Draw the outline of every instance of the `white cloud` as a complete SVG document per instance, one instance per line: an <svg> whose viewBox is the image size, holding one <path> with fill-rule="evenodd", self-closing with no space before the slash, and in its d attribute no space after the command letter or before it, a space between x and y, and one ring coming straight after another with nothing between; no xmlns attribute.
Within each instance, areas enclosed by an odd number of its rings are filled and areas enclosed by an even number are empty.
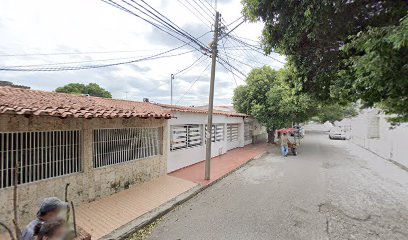
<svg viewBox="0 0 408 240"><path fill-rule="evenodd" d="M67 0L3 0L0 4L0 55L11 54L55 53L87 53L87 54L51 55L35 55L15 57L7 56L0 56L0 66L6 66L90 61L120 58L126 60L148 56L180 45L183 43L160 31L140 19L99 1ZM111 92L115 98L125 98L137 100L147 97L154 101L170 103L170 75L192 64L201 55L197 53L188 53L180 56L106 68L76 71L50 72L0 72L0 80L11 81L15 83L30 86L35 89L53 90L57 87L73 82L89 83L94 81ZM174 102L180 99L179 104L190 105L206 105L208 100L210 69L191 87L193 83L208 65L211 59L207 58L184 75L177 77L174 83ZM209 24L202 22L179 2L184 2L187 7L186 0L174 1L163 0L148 2L178 25L196 37L210 31ZM283 65L254 52L227 49L233 43L226 41L227 50L230 63L246 74L251 69L237 61L243 61L258 67L265 63L279 69ZM215 105L229 104L236 84L231 74L218 64L215 91ZM241 3L237 0L218 1L218 9L226 23L231 22L241 16ZM259 38L262 28L262 24L245 23L234 31L239 36L255 40ZM213 33L209 33L200 40L208 45ZM180 53L190 50L187 47L176 51ZM243 84L243 81L236 77L237 84ZM115 51L117 53L89 53L90 52L110 52ZM220 49L221 56L226 59L225 53ZM284 57L273 55L282 61ZM111 62L113 60L98 62L100 63ZM91 63L77 63L78 65ZM253 40L248 42L254 44Z"/></svg>

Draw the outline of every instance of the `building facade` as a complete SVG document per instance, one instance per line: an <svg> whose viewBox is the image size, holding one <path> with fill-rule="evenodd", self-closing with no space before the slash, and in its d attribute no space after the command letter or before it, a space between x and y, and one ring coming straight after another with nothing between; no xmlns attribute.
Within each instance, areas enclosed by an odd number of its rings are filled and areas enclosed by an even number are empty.
<svg viewBox="0 0 408 240"><path fill-rule="evenodd" d="M188 107L161 105L144 102L136 102L24 89L0 86L0 203L0 221L12 227L13 209L13 188L17 185L19 223L22 227L35 217L39 203L44 197L54 196L64 199L65 190L68 183L68 199L75 204L92 201L164 175L168 173L204 160L205 156L207 124L207 111ZM266 141L266 131L252 118L244 114L216 110L213 115L212 138L212 157L223 154L230 150L254 143Z"/></svg>
<svg viewBox="0 0 408 240"><path fill-rule="evenodd" d="M0 200L0 220L12 227L13 207L13 186L17 183L19 222L22 227L35 217L39 202L45 197L54 196L64 199L65 186L69 183L68 198L77 204L94 200L166 174L167 154L167 120L171 115L154 104L76 96L65 94L3 88L0 87Z"/></svg>
<svg viewBox="0 0 408 240"><path fill-rule="evenodd" d="M171 110L173 118L168 120L168 150L167 172L171 172L194 164L205 160L206 152L206 137L208 116L206 110L189 107L162 105L161 106ZM211 157L219 156L230 150L244 146L256 142L260 142L266 139L266 132L255 120L247 115L238 113L215 110L213 115L212 138Z"/></svg>

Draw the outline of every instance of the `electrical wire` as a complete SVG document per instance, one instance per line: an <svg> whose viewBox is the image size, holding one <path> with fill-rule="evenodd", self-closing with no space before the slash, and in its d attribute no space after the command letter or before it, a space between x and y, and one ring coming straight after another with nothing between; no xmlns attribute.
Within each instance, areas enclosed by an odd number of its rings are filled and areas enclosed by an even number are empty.
<svg viewBox="0 0 408 240"><path fill-rule="evenodd" d="M195 84L202 76L206 70L210 67L211 63L211 61L207 66L196 79L192 82L190 82L190 86L189 87L178 100L175 105L177 105L184 97L191 89Z"/></svg>
<svg viewBox="0 0 408 240"><path fill-rule="evenodd" d="M166 49L146 49L144 50L127 50L107 51L99 51L79 52L70 52L50 53L34 53L14 54L6 54L0 55L0 57L14 57L33 56L48 56L67 55L82 55L89 54L87 55L94 54L104 54L123 53L133 53L137 52L156 51L161 51Z"/></svg>
<svg viewBox="0 0 408 240"><path fill-rule="evenodd" d="M245 82L245 79L244 79L240 76L236 74L231 70L226 67L223 62L219 61L217 61L220 65L224 67L224 69L225 69L229 72L233 74L233 76L237 77L238 78L244 82Z"/></svg>
<svg viewBox="0 0 408 240"><path fill-rule="evenodd" d="M162 31L177 39L182 42L186 43L190 46L200 51L204 51L205 52L209 51L209 48L198 40L176 25L167 18L152 7L143 1L146 5L161 16L167 19L167 21L153 13L149 10L152 14L148 14L144 11L136 6L142 7L140 4L132 0L137 6L134 5L124 0L122 2L140 12L143 16L142 16L123 6L112 0L101 0L101 1L117 8L133 15L152 25ZM199 46L197 47L192 45L181 38L185 38ZM143 6L146 10L148 8ZM151 20L147 19L150 18Z"/></svg>
<svg viewBox="0 0 408 240"><path fill-rule="evenodd" d="M235 76L232 72L232 68L230 70L231 74L232 73L233 79L235 83L236 86L238 86ZM226 51L224 47L223 49L225 54L227 58L227 62L230 63L229 58L229 56L228 56ZM222 43L225 48L225 42L223 39Z"/></svg>
<svg viewBox="0 0 408 240"><path fill-rule="evenodd" d="M218 56L218 61L216 62L220 62L220 61L224 63L225 64L226 64L239 73L246 78L247 77L243 72L233 65L228 63L227 61L220 56Z"/></svg>
<svg viewBox="0 0 408 240"><path fill-rule="evenodd" d="M243 17L244 19L244 16L240 16L239 18L235 20L230 23L225 25L225 27L227 27L242 19Z"/></svg>
<svg viewBox="0 0 408 240"><path fill-rule="evenodd" d="M197 15L195 11L192 10L185 4L180 0L177 1L182 5L190 12L201 21L204 25L209 26L211 27L212 23L212 22L204 18L204 21L203 18ZM188 4L188 1L187 2Z"/></svg>
<svg viewBox="0 0 408 240"><path fill-rule="evenodd" d="M201 0L198 1L213 15L211 16L215 16L216 9L215 11L214 7L213 9L211 5L209 6L214 10L209 9L205 3L207 3L207 4L209 3L204 0L203 1Z"/></svg>
<svg viewBox="0 0 408 240"><path fill-rule="evenodd" d="M156 59L178 56L195 51L196 50L192 50L187 52L170 55L161 56L163 55L181 48L185 46L185 44L178 47L171 49L167 51L150 56L138 59L128 61L96 65L72 66L60 67L36 68L26 68L20 67L16 68L6 67L0 67L0 71L19 71L21 72L38 71L46 72L57 71L82 70L87 69L91 69L107 67L133 63L139 62Z"/></svg>
<svg viewBox="0 0 408 240"><path fill-rule="evenodd" d="M251 48L252 50L253 51L263 54L264 56L272 59L282 64L284 64L286 63L280 60L275 58L268 55L264 55L266 54L258 50L262 48L254 47L253 45L246 43L245 42L234 37L230 35L228 36L227 37L235 41Z"/></svg>
<svg viewBox="0 0 408 240"><path fill-rule="evenodd" d="M157 24L141 16L122 6L111 0L100 0L103 2L131 14L154 26L164 32L182 42L189 45L189 46L198 50L197 47L194 46L184 40L181 39L173 34L168 30L164 29L164 27Z"/></svg>
<svg viewBox="0 0 408 240"><path fill-rule="evenodd" d="M202 47L200 48L207 49L208 49L208 47L196 38L195 38L189 33L183 29L178 26L178 25L173 22L168 18L162 14L157 10L155 9L143 0L141 0L141 1L154 11L164 18L172 24L178 29L182 32L189 37L190 40L196 43ZM134 0L130 0L133 2L137 4Z"/></svg>
<svg viewBox="0 0 408 240"><path fill-rule="evenodd" d="M199 7L202 11L202 12L206 14L206 16L208 16L212 21L213 23L215 20L215 14L213 14L210 10L210 14L205 7L205 5L203 8L202 2L198 1L193 1L195 0L191 1L193 3L198 6L198 9ZM190 0L186 0L187 2Z"/></svg>
<svg viewBox="0 0 408 240"><path fill-rule="evenodd" d="M180 74L180 75L185 73L190 69L206 55L201 55L203 56L199 56L201 57L199 58L190 65L184 68L173 74L173 76L176 76Z"/></svg>

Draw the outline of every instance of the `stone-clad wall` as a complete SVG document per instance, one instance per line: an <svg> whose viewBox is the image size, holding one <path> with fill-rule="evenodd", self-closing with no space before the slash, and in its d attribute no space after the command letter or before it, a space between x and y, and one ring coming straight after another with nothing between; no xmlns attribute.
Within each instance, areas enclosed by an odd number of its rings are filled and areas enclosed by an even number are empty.
<svg viewBox="0 0 408 240"><path fill-rule="evenodd" d="M20 217L19 221L21 226L25 226L35 216L39 202L45 197L54 196L64 199L64 190L66 183L70 183L69 190L69 199L77 204L94 200L122 190L126 187L141 183L158 177L166 174L167 147L162 147L167 146L167 134L162 134L168 132L166 120L162 119L142 119L138 118L120 119L85 119L71 118L61 119L56 117L40 116L4 115L0 115L0 132L27 131L68 130L81 130L83 142L83 172L75 173L70 175L19 185L18 190L18 197ZM92 165L92 147L93 129L100 128L125 128L127 127L161 127L162 149L162 155L94 169ZM12 208L13 187L0 189L0 221L5 222L12 227L11 220L13 215Z"/></svg>

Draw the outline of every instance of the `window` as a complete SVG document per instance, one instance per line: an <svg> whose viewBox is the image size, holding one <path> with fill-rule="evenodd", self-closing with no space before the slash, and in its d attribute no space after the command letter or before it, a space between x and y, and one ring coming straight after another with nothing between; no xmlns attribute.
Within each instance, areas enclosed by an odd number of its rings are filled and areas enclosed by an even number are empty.
<svg viewBox="0 0 408 240"><path fill-rule="evenodd" d="M95 168L126 162L133 160L145 158L161 154L161 128L120 128L116 129L95 129L93 132L93 164Z"/></svg>
<svg viewBox="0 0 408 240"><path fill-rule="evenodd" d="M216 142L223 141L224 139L224 124L213 124L212 129L212 142ZM205 131L207 132L207 124L205 127ZM206 137L207 137L206 133L205 136Z"/></svg>
<svg viewBox="0 0 408 240"><path fill-rule="evenodd" d="M171 126L170 149L172 151L200 146L202 145L202 128L200 125L196 124L193 124L189 125L175 125Z"/></svg>
<svg viewBox="0 0 408 240"><path fill-rule="evenodd" d="M80 130L74 130L70 131L50 131L28 132L14 132L0 133L0 189L14 185L15 168L18 164L17 184L22 184L55 177L66 175L73 173L82 171L81 134Z"/></svg>
<svg viewBox="0 0 408 240"><path fill-rule="evenodd" d="M228 142L233 142L238 141L238 132L239 124L227 124L227 130Z"/></svg>
<svg viewBox="0 0 408 240"><path fill-rule="evenodd" d="M249 123L244 123L244 137L245 141L250 141L248 140L252 141L253 131L253 126L251 122L247 122Z"/></svg>

